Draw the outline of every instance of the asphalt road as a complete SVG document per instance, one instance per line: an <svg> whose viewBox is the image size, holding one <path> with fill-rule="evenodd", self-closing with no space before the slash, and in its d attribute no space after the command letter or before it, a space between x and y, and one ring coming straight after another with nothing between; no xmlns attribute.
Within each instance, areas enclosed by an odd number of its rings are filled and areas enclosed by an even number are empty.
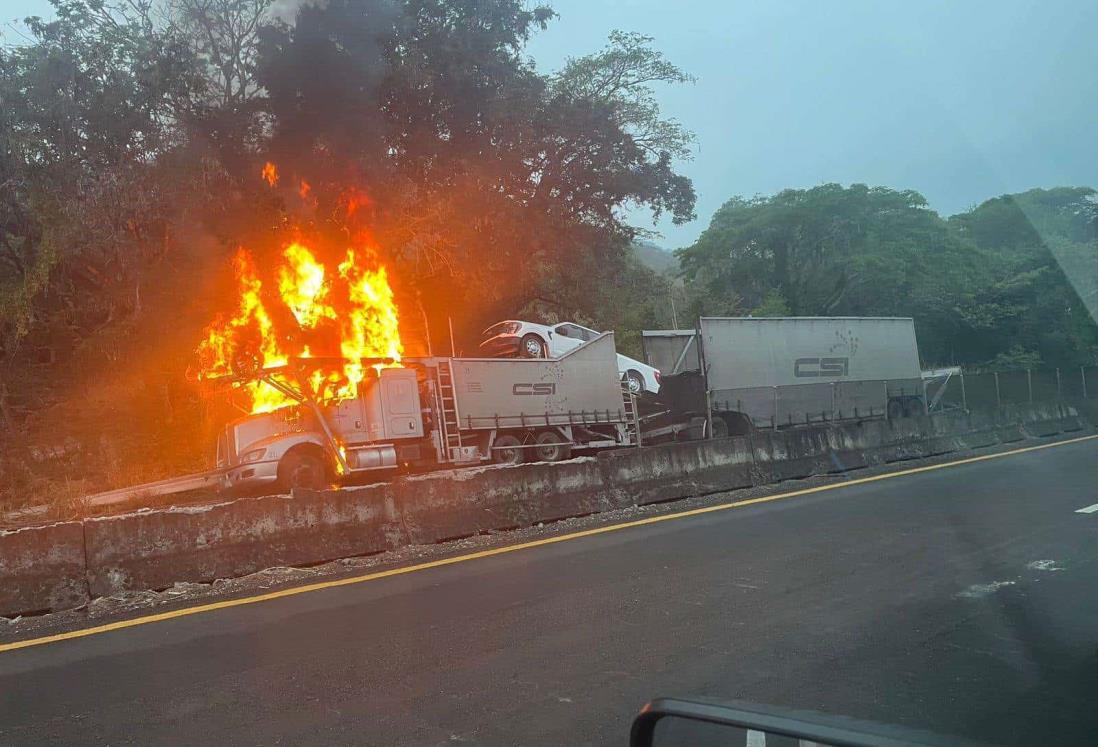
<svg viewBox="0 0 1098 747"><path fill-rule="evenodd" d="M210 612L0 654L0 744L83 743L623 744L634 712L652 696L693 694L828 711L1008 744L1094 744L1098 733L1098 513L1076 512L1098 501L1098 441L1090 441L728 510L681 518L362 583Z"/></svg>

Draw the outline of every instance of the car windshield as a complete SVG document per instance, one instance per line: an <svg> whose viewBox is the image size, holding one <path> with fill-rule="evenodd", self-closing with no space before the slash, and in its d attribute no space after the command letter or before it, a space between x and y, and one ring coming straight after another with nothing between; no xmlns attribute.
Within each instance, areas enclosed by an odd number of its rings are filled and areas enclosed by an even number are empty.
<svg viewBox="0 0 1098 747"><path fill-rule="evenodd" d="M584 341L588 341L593 339L599 334L593 331L575 324L569 323L558 325L554 331L561 335L572 338Z"/></svg>
<svg viewBox="0 0 1098 747"><path fill-rule="evenodd" d="M518 331L521 326L518 322L509 321L505 321L493 325L484 330L481 336L483 341L499 335L506 334L512 334Z"/></svg>
<svg viewBox="0 0 1098 747"><path fill-rule="evenodd" d="M1098 744L1098 189L1098 0L0 0L0 744L622 745L651 700L691 698L896 725L916 745L929 733L994 745ZM820 742L805 732L773 740L750 726L721 741L735 747Z"/></svg>

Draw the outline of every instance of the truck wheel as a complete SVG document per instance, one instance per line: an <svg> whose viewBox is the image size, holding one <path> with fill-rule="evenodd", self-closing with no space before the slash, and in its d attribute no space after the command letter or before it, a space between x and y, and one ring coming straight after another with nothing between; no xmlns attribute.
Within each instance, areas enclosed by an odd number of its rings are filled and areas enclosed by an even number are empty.
<svg viewBox="0 0 1098 747"><path fill-rule="evenodd" d="M288 493L295 489L322 490L328 486L327 473L324 461L319 455L305 450L296 450L290 452L282 458L279 465L277 483L280 489Z"/></svg>
<svg viewBox="0 0 1098 747"><path fill-rule="evenodd" d="M712 429L711 438L725 438L729 436L729 430L727 421L723 418L714 414L712 417Z"/></svg>
<svg viewBox="0 0 1098 747"><path fill-rule="evenodd" d="M908 399L905 405L905 417L916 417L924 414L923 399L916 397Z"/></svg>
<svg viewBox="0 0 1098 747"><path fill-rule="evenodd" d="M522 338L520 346L520 353L522 357L529 358L542 358L547 357L545 345L539 336L532 334L528 334Z"/></svg>
<svg viewBox="0 0 1098 747"><path fill-rule="evenodd" d="M562 443L566 440L559 432L550 430L543 430L536 435L535 442L536 446L534 450L537 461L554 462L565 460L569 458L571 453L571 446Z"/></svg>
<svg viewBox="0 0 1098 747"><path fill-rule="evenodd" d="M521 446L519 439L512 435L507 434L496 437L493 447L493 461L500 464L518 464L523 462L523 450L515 447Z"/></svg>
<svg viewBox="0 0 1098 747"><path fill-rule="evenodd" d="M888 401L887 410L887 416L889 420L896 420L904 417L905 411L904 405L902 401L898 399L892 399Z"/></svg>
<svg viewBox="0 0 1098 747"><path fill-rule="evenodd" d="M747 435L752 432L753 425L750 419L742 413L733 412L724 414L723 417L728 427L728 435L733 436L740 436Z"/></svg>
<svg viewBox="0 0 1098 747"><path fill-rule="evenodd" d="M629 370L625 376L625 382L629 392L635 395L639 395L645 391L644 380L640 373L634 370Z"/></svg>

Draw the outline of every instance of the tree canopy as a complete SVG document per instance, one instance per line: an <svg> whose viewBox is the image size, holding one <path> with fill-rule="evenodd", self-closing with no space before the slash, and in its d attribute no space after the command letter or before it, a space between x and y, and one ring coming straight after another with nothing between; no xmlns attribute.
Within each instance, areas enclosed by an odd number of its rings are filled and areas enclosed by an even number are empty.
<svg viewBox="0 0 1098 747"><path fill-rule="evenodd" d="M806 190L787 190L771 197L733 198L722 206L698 241L678 253L698 313L821 315L898 315L915 317L922 356L929 362L977 365L1075 365L1095 362L1098 351L1095 309L1098 257L1096 192L1089 188L1040 190L997 198L944 221L916 191L829 184Z"/></svg>

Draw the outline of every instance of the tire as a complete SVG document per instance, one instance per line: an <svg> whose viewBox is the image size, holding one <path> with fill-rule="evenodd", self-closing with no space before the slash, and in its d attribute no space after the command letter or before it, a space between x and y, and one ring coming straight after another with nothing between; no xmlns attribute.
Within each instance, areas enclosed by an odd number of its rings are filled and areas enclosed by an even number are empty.
<svg viewBox="0 0 1098 747"><path fill-rule="evenodd" d="M918 397L914 397L907 400L905 404L905 417L916 417L925 414L923 400Z"/></svg>
<svg viewBox="0 0 1098 747"><path fill-rule="evenodd" d="M628 389L632 394L637 395L642 394L646 390L643 378L640 373L634 370L628 370L625 376L625 383Z"/></svg>
<svg viewBox="0 0 1098 747"><path fill-rule="evenodd" d="M522 338L520 342L519 353L520 357L529 358L543 358L547 357L545 342L538 335L532 334L528 334Z"/></svg>
<svg viewBox="0 0 1098 747"><path fill-rule="evenodd" d="M290 494L294 489L315 490L324 490L329 483L326 465L323 458L313 451L299 448L291 451L283 457L279 464L277 485L282 490Z"/></svg>
<svg viewBox="0 0 1098 747"><path fill-rule="evenodd" d="M564 460L569 458L571 454L571 445L561 445L565 440L561 433L553 430L544 430L537 433L535 440L537 446L534 450L535 460L545 462L555 462ZM554 444L549 446L545 446L541 444Z"/></svg>
<svg viewBox="0 0 1098 747"><path fill-rule="evenodd" d="M722 417L714 415L712 418L712 429L711 438L717 439L729 437L729 429L727 421Z"/></svg>
<svg viewBox="0 0 1098 747"><path fill-rule="evenodd" d="M492 461L499 464L519 464L523 462L523 449L519 448L510 448L521 446L520 440L513 435L507 434L496 437L493 445L492 456Z"/></svg>
<svg viewBox="0 0 1098 747"><path fill-rule="evenodd" d="M888 401L887 410L887 416L889 420L896 420L904 417L905 413L905 408L902 400L896 399L892 399Z"/></svg>
<svg viewBox="0 0 1098 747"><path fill-rule="evenodd" d="M750 434L753 428L752 422L745 414L733 412L724 414L724 419L728 426L728 435L733 436L744 436Z"/></svg>

